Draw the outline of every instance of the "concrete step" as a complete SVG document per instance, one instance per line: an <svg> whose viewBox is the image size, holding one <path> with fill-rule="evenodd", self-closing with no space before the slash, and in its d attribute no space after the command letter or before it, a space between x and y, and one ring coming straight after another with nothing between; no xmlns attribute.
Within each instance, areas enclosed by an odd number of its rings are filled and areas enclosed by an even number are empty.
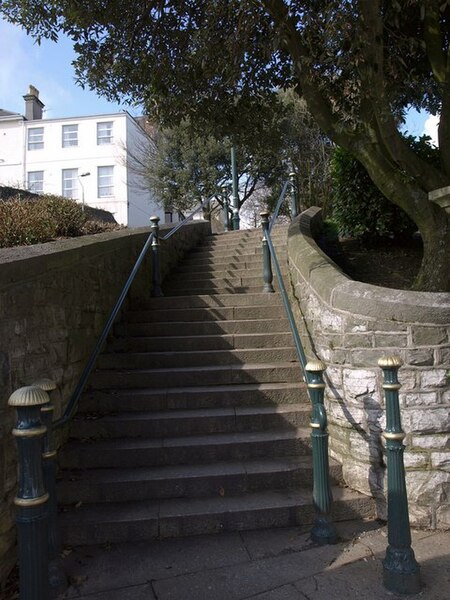
<svg viewBox="0 0 450 600"><path fill-rule="evenodd" d="M132 468L165 465L212 463L222 461L253 459L263 457L302 456L310 454L310 430L305 428L273 430L239 433L219 433L207 435L196 435L162 438L149 438L139 437L133 438L93 439L73 440L67 443L60 455L60 465L64 468Z"/></svg>
<svg viewBox="0 0 450 600"><path fill-rule="evenodd" d="M203 308L176 308L128 311L125 315L123 321L130 323L168 322L186 322L236 320L253 320L281 318L286 318L286 313L284 307L280 304L273 306L232 306L211 308L207 307Z"/></svg>
<svg viewBox="0 0 450 600"><path fill-rule="evenodd" d="M203 435L217 433L230 433L304 427L308 425L310 418L310 407L306 404L290 404L266 407L212 408L135 412L123 412L107 415L95 414L77 415L71 423L70 435L72 439L142 437L163 438L176 436Z"/></svg>
<svg viewBox="0 0 450 600"><path fill-rule="evenodd" d="M184 322L136 323L120 323L115 326L115 335L120 336L167 336L184 335L189 336L256 333L263 333L267 332L278 333L289 332L289 326L287 318L278 318L276 319L269 319L227 320Z"/></svg>
<svg viewBox="0 0 450 600"><path fill-rule="evenodd" d="M104 504L82 505L78 508L61 514L61 521L64 543L69 545L107 543L118 543L131 540L135 541L162 538L273 527L283 527L311 524L316 516L310 491L300 490L259 492L227 497L219 494L213 497L193 499L183 498ZM374 517L374 505L372 499L344 488L333 487L334 503L332 515L334 521Z"/></svg>
<svg viewBox="0 0 450 600"><path fill-rule="evenodd" d="M137 389L142 388L156 388L163 389L177 387L223 385L236 385L248 383L300 382L302 375L300 364L296 362L276 362L272 363L252 363L160 369L134 369L130 370L124 369L98 370L91 375L89 387L95 389L107 389L112 387L116 389L131 388Z"/></svg>
<svg viewBox="0 0 450 600"><path fill-rule="evenodd" d="M79 407L79 413L117 413L126 407L127 411L143 411L177 409L221 408L234 407L257 406L269 406L285 404L309 403L309 397L305 383L301 382L284 383L259 383L235 385L168 388L163 390L159 389L118 389L90 390L83 395Z"/></svg>
<svg viewBox="0 0 450 600"><path fill-rule="evenodd" d="M312 488L312 466L309 457L284 457L277 459L267 458L221 463L194 465L164 466L155 468L111 469L68 470L64 472L62 478L58 483L58 498L61 504L123 502L167 498L194 498L219 495L227 497L234 495L274 489L278 490L297 487ZM334 485L342 483L342 468L336 461L330 460L330 477Z"/></svg>
<svg viewBox="0 0 450 600"><path fill-rule="evenodd" d="M97 362L98 369L130 369L173 368L183 365L187 367L240 364L245 363L269 363L277 360L283 362L294 362L298 360L294 346L289 347L233 350L234 349L218 350L156 352L147 352L107 353L100 356Z"/></svg>
<svg viewBox="0 0 450 600"><path fill-rule="evenodd" d="M282 333L227 334L213 335L148 337L144 336L140 337L114 338L108 346L110 352L122 353L127 352L151 352L157 350L165 352L217 350L248 349L288 347L292 342L292 332Z"/></svg>

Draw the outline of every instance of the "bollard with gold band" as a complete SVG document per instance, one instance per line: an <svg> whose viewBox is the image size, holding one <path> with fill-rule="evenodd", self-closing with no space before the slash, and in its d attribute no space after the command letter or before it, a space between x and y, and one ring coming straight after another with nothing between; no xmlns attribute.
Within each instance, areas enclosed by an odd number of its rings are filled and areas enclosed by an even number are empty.
<svg viewBox="0 0 450 600"><path fill-rule="evenodd" d="M8 403L17 409L17 423L12 432L16 439L19 457L19 472L18 491L14 502L17 508L16 519L18 538L20 600L48 600L49 595L48 572L48 495L44 485L42 463L42 448L46 427L42 424L40 407L49 403L49 395L43 390L33 385L17 389L10 397Z"/></svg>
<svg viewBox="0 0 450 600"><path fill-rule="evenodd" d="M307 374L307 385L312 404L311 429L312 452L313 458L313 501L317 514L311 532L311 539L320 545L336 543L337 538L336 530L330 516L332 503L333 501L329 477L328 441L327 420L326 411L324 405L324 394L325 384L322 376L326 366L319 359L307 363L305 367Z"/></svg>
<svg viewBox="0 0 450 600"><path fill-rule="evenodd" d="M295 218L299 213L298 193L297 190L297 180L295 172L289 173L289 178L291 185L291 196L290 209L292 218Z"/></svg>
<svg viewBox="0 0 450 600"><path fill-rule="evenodd" d="M151 295L154 297L159 297L163 296L161 288L160 261L160 253L159 230L159 224L160 218L157 216L151 216L150 220L152 224L151 227L154 236L152 242L152 288Z"/></svg>
<svg viewBox="0 0 450 600"><path fill-rule="evenodd" d="M262 244L263 266L263 279L264 283L263 292L270 293L274 292L273 281L273 274L272 270L270 250L266 239L266 235L268 235L269 221L269 212L260 212L261 220L261 224L263 232Z"/></svg>
<svg viewBox="0 0 450 600"><path fill-rule="evenodd" d="M384 379L383 386L386 403L386 428L383 434L386 449L388 486L387 494L388 508L388 546L383 563L383 582L385 587L394 593L407 594L413 594L420 591L420 569L411 546L411 538L403 455L404 449L403 440L405 435L402 429L399 402L399 390L401 386L398 380L398 371L402 363L400 357L392 356L379 359L378 364L383 371Z"/></svg>
<svg viewBox="0 0 450 600"><path fill-rule="evenodd" d="M49 394L49 402L41 406L41 419L47 430L44 437L43 450L43 467L44 485L49 495L48 508L48 540L49 562L49 576L50 596L55 597L65 591L68 586L68 582L67 577L62 566L61 551L61 543L58 524L58 518L56 484L57 465L56 460L57 453L54 446L53 435L53 428L54 406L50 394L57 387L55 382L47 378L42 378L31 384L43 390Z"/></svg>

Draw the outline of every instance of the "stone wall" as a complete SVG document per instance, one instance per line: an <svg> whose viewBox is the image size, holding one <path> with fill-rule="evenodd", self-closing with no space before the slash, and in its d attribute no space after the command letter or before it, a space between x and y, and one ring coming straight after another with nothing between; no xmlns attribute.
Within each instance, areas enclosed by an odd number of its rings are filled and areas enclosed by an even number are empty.
<svg viewBox="0 0 450 600"><path fill-rule="evenodd" d="M11 433L16 413L6 405L12 391L41 377L50 377L58 383L57 393L51 397L56 400L56 417L61 414L78 380L84 365L149 233L149 227L107 233L27 247L0 250L0 484L0 585L15 561L15 533L12 502L16 484L16 450ZM163 278L186 252L210 232L210 223L198 221L183 227L166 242L161 242L162 265L161 271ZM142 266L130 291L130 296L136 303L149 295L151 278L150 256ZM161 226L161 235L167 232L170 226Z"/></svg>
<svg viewBox="0 0 450 600"><path fill-rule="evenodd" d="M381 356L400 355L404 363L398 374L402 386L400 397L403 429L407 432L405 458L411 520L418 526L450 528L450 393L448 377L450 373L450 294L404 291L384 288L353 281L340 270L313 242L321 226L320 209L312 208L303 213L290 227L288 245L290 271L293 290L304 316L317 354L327 365L326 377L331 455L342 463L345 481L351 487L378 499L380 517L385 515L385 460L380 433L385 424L384 400L381 393L382 374L376 363Z"/></svg>

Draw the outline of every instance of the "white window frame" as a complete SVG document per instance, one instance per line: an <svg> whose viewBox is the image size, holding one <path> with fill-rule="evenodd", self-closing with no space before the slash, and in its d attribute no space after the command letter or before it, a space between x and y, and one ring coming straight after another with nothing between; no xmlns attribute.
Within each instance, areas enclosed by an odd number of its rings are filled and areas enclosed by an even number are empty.
<svg viewBox="0 0 450 600"><path fill-rule="evenodd" d="M27 174L27 189L34 193L43 193L44 175L44 170L40 171L29 171Z"/></svg>
<svg viewBox="0 0 450 600"><path fill-rule="evenodd" d="M34 128L28 128L27 136L28 134L27 142L27 146L29 151L35 150L39 150L44 148L44 127L32 127Z"/></svg>
<svg viewBox="0 0 450 600"><path fill-rule="evenodd" d="M108 165L106 166L101 166L97 167L97 198L108 198L114 196L114 165Z"/></svg>
<svg viewBox="0 0 450 600"><path fill-rule="evenodd" d="M101 122L97 122L97 145L101 145L112 144L113 140L113 121L103 121Z"/></svg>
<svg viewBox="0 0 450 600"><path fill-rule="evenodd" d="M78 124L66 124L62 126L62 147L65 148L70 147L74 147L78 146Z"/></svg>
<svg viewBox="0 0 450 600"><path fill-rule="evenodd" d="M73 168L71 169L62 169L62 196L73 199L78 199L79 191L78 168Z"/></svg>

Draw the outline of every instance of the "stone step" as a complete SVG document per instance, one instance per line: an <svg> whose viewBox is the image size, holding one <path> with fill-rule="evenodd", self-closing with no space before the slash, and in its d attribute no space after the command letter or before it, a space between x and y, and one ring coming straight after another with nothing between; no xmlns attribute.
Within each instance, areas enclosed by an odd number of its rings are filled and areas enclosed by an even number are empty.
<svg viewBox="0 0 450 600"><path fill-rule="evenodd" d="M128 311L125 315L123 320L130 323L169 322L186 322L236 320L253 320L281 318L286 318L286 313L284 307L280 304L273 306L234 306L210 308L209 307L201 308L176 308L145 310L138 310Z"/></svg>
<svg viewBox="0 0 450 600"><path fill-rule="evenodd" d="M190 280L194 281L199 280L213 280L222 279L257 278L261 281L263 277L262 264L258 267L253 268L219 269L203 269L195 266L174 271L165 282L174 281L181 281ZM284 264L281 270L284 277L287 277L287 266Z"/></svg>
<svg viewBox="0 0 450 600"><path fill-rule="evenodd" d="M234 407L257 406L269 406L285 404L309 403L309 398L305 382L296 383L258 383L238 385L169 388L164 390L140 389L129 390L123 389L91 390L83 395L79 405L79 413L117 413L126 407L127 411L143 411L177 409L221 408Z"/></svg>
<svg viewBox="0 0 450 600"><path fill-rule="evenodd" d="M184 258L183 265L187 268L193 268L194 266L199 269L205 268L222 269L237 269L248 268L253 269L262 268L262 255L252 254L254 255L236 256L223 256L211 257L200 255L195 255ZM277 253L277 258L280 265L285 265L287 261L286 253Z"/></svg>
<svg viewBox="0 0 450 600"><path fill-rule="evenodd" d="M264 284L262 282L261 285L251 286L245 286L235 287L228 285L229 286L217 287L185 288L181 288L169 286L161 286L166 297L183 295L181 296L194 295L196 296L204 294L209 294L213 295L220 294L228 294L243 295L261 292ZM278 284L274 280L273 285L274 289L278 291Z"/></svg>
<svg viewBox="0 0 450 600"><path fill-rule="evenodd" d="M118 414L89 414L76 416L71 424L70 435L72 439L142 437L163 438L171 436L206 435L217 433L223 433L248 432L252 431L303 427L308 425L310 418L310 407L304 403L261 407L215 408L135 412L122 412Z"/></svg>
<svg viewBox="0 0 450 600"><path fill-rule="evenodd" d="M164 352L217 350L248 349L288 347L292 342L292 332L283 333L226 334L214 335L146 337L147 336L138 337L116 338L112 340L108 347L110 351L119 353L130 352L151 352L157 349Z"/></svg>
<svg viewBox="0 0 450 600"><path fill-rule="evenodd" d="M71 470L65 471L58 485L58 498L61 504L121 502L168 498L191 498L220 495L227 497L234 495L274 489L278 490L296 487L312 488L312 466L309 457L284 457L279 459L265 458L254 460L194 465L166 466L154 468L107 469ZM341 467L336 461L330 460L330 475L332 484L342 484Z"/></svg>
<svg viewBox="0 0 450 600"><path fill-rule="evenodd" d="M183 498L104 504L82 505L78 508L61 514L61 521L64 543L70 545L108 543L118 543L132 540L137 541L152 539L263 528L308 525L316 518L310 490L297 490L260 492L228 497L219 494L213 497L193 499ZM344 488L332 487L334 501L332 517L335 521L363 518L374 517L374 505L372 499Z"/></svg>
<svg viewBox="0 0 450 600"><path fill-rule="evenodd" d="M85 438L81 440L73 440L67 443L60 455L60 465L64 468L131 468L155 466L206 463L235 460L245 460L263 457L302 456L310 454L310 430L305 428L273 430L239 433L219 433L207 435L193 435L181 437L159 438L129 438L99 439Z"/></svg>
<svg viewBox="0 0 450 600"><path fill-rule="evenodd" d="M273 363L254 363L175 368L159 369L124 369L98 370L91 375L89 386L94 389L107 389L111 387L116 389L131 388L137 389L142 388L159 388L197 386L228 385L260 382L261 383L301 381L301 368L298 362L275 362Z"/></svg>
<svg viewBox="0 0 450 600"><path fill-rule="evenodd" d="M196 296L189 295L182 297L155 297L147 299L145 303L147 309L198 308L207 307L212 308L216 307L245 306L271 306L282 305L282 300L279 292L271 293L266 293L259 291L251 294L235 294L231 293L217 294L200 294ZM139 308L143 307L140 304Z"/></svg>
<svg viewBox="0 0 450 600"><path fill-rule="evenodd" d="M298 360L295 347L248 349L235 350L231 349L223 350L218 350L155 352L146 352L108 353L100 356L97 362L98 369L144 369L175 368L181 365L188 367L240 364L247 363L269 363L277 360L283 362L294 362Z"/></svg>
<svg viewBox="0 0 450 600"><path fill-rule="evenodd" d="M199 289L206 288L211 289L232 288L232 289L244 287L262 287L264 283L262 274L258 274L257 276L230 278L203 278L197 279L193 276L190 278L181 279L173 278L164 282L163 287L164 291L176 289L186 289L187 291L191 288Z"/></svg>
<svg viewBox="0 0 450 600"><path fill-rule="evenodd" d="M182 322L142 323L120 323L115 326L115 334L119 336L164 336L187 335L185 336L204 335L238 334L251 333L263 333L267 332L278 333L283 333L289 331L288 318L279 318L277 319L259 319L210 321Z"/></svg>

